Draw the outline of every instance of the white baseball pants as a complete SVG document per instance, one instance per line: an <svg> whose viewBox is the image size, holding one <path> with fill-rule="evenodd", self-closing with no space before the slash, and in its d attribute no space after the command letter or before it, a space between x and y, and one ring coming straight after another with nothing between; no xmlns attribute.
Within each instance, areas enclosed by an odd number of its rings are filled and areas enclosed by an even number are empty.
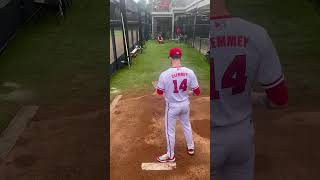
<svg viewBox="0 0 320 180"><path fill-rule="evenodd" d="M252 123L250 123L250 119L240 122L237 124L225 127L215 127L211 129L211 162L214 162L211 168L211 178L215 179L224 180L254 180L254 140L253 142L254 131Z"/></svg>
<svg viewBox="0 0 320 180"><path fill-rule="evenodd" d="M167 155L172 158L174 155L175 139L176 121L178 117L183 127L184 134L186 141L188 149L194 149L194 144L192 134L192 130L191 125L189 119L190 110L189 103L174 104L166 103L165 120L165 129L167 144Z"/></svg>

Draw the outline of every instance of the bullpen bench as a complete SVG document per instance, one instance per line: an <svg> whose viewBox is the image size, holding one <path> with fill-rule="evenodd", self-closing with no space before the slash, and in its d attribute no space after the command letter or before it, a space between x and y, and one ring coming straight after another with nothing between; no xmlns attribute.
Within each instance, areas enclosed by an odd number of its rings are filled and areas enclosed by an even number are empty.
<svg viewBox="0 0 320 180"><path fill-rule="evenodd" d="M137 56L138 52L140 52L140 55L142 53L143 49L141 46L137 45L136 45L134 49L130 52L130 57L134 58L135 57Z"/></svg>

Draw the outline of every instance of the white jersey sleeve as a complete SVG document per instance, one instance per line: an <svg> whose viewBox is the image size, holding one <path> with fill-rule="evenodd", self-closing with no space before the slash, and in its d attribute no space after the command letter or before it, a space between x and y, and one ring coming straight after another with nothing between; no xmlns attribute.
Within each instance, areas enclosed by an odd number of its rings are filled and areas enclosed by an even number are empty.
<svg viewBox="0 0 320 180"><path fill-rule="evenodd" d="M256 80L260 83L261 83L264 88L272 88L284 79L281 66L277 52L272 42L272 41L267 32L266 31L263 37L262 35L262 41L258 47L261 48L258 50L260 54L260 62L257 74L257 78Z"/></svg>
<svg viewBox="0 0 320 180"><path fill-rule="evenodd" d="M163 73L161 73L157 84L157 89L164 91L165 89L165 84L164 80L166 80L164 78L165 74Z"/></svg>
<svg viewBox="0 0 320 180"><path fill-rule="evenodd" d="M190 77L190 81L191 79L190 85L192 90L199 88L199 86L197 78L194 72L191 70Z"/></svg>

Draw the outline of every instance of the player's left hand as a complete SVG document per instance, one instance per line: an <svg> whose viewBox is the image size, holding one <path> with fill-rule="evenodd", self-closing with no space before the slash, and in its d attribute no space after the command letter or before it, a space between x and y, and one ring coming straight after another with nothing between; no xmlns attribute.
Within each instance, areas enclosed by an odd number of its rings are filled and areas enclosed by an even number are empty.
<svg viewBox="0 0 320 180"><path fill-rule="evenodd" d="M269 109L284 109L288 107L288 104L287 104L280 106L275 104L269 100L268 99L265 93L256 92L252 92L252 101L254 105L261 105Z"/></svg>
<svg viewBox="0 0 320 180"><path fill-rule="evenodd" d="M153 84L154 89L157 89L157 81L152 81L152 86Z"/></svg>
<svg viewBox="0 0 320 180"><path fill-rule="evenodd" d="M188 93L189 97L191 95L194 95L194 92L191 90L189 90Z"/></svg>
<svg viewBox="0 0 320 180"><path fill-rule="evenodd" d="M253 105L259 105L266 106L267 104L266 100L266 96L265 93L257 92L252 92L251 95L251 97Z"/></svg>

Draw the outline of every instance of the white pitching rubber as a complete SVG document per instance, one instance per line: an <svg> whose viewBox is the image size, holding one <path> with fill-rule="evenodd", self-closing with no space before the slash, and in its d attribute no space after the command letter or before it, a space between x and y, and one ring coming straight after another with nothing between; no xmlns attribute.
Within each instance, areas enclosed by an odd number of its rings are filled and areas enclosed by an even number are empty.
<svg viewBox="0 0 320 180"><path fill-rule="evenodd" d="M176 162L170 162L166 163L142 163L141 166L142 170L156 170L154 171L161 170L172 170L176 169Z"/></svg>

